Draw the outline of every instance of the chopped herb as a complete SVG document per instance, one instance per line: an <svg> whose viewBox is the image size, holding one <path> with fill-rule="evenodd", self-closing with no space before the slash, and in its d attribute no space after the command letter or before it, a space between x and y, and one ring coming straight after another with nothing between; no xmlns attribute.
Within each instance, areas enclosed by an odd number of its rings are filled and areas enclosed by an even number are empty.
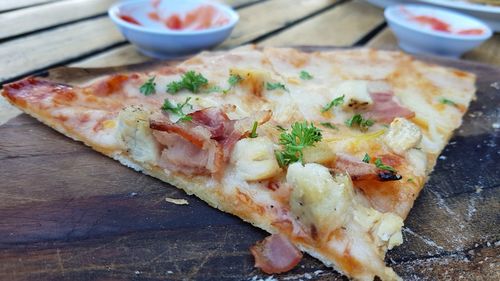
<svg viewBox="0 0 500 281"><path fill-rule="evenodd" d="M368 163L369 163L371 159L369 155L366 153L365 152L364 158L362 160L363 162Z"/></svg>
<svg viewBox="0 0 500 281"><path fill-rule="evenodd" d="M396 173L396 170L391 166L383 164L381 159L377 157L374 163L377 168L383 170L389 171L395 173Z"/></svg>
<svg viewBox="0 0 500 281"><path fill-rule="evenodd" d="M321 130L314 126L314 123L302 122L295 122L291 127L291 131L289 132L285 131L280 134L280 139L279 143L282 145L283 149L282 151L276 151L276 157L280 166L285 167L291 163L299 161L302 162L303 160L303 153L302 151L305 147L314 146L315 143L321 141L322 137Z"/></svg>
<svg viewBox="0 0 500 281"><path fill-rule="evenodd" d="M250 138L254 138L258 137L258 135L256 131L257 129L258 123L256 120L253 124L253 126L251 132L249 136Z"/></svg>
<svg viewBox="0 0 500 281"><path fill-rule="evenodd" d="M360 114L356 114L349 119L345 121L345 123L348 127L352 127L357 126L362 130L366 130L375 123L374 120L370 119L364 119Z"/></svg>
<svg viewBox="0 0 500 281"><path fill-rule="evenodd" d="M320 124L325 127L327 128L334 129L338 129L336 126L328 122L321 122Z"/></svg>
<svg viewBox="0 0 500 281"><path fill-rule="evenodd" d="M281 89L288 92L288 90L284 84L278 82L274 83L268 82L266 84L266 89L268 90L272 90Z"/></svg>
<svg viewBox="0 0 500 281"><path fill-rule="evenodd" d="M280 125L277 125L276 128L280 131L286 131L286 129Z"/></svg>
<svg viewBox="0 0 500 281"><path fill-rule="evenodd" d="M192 97L187 97L184 103L175 105L167 99L165 99L163 106L160 108L164 111L169 111L179 116L179 121L191 121L192 117L188 115L186 115L183 111L183 109L186 105L192 108L192 105L188 103L191 98Z"/></svg>
<svg viewBox="0 0 500 281"><path fill-rule="evenodd" d="M304 70L303 70L301 71L300 72L300 78L303 80L309 80L313 79L313 76L311 74Z"/></svg>
<svg viewBox="0 0 500 281"><path fill-rule="evenodd" d="M440 98L439 102L443 104L451 105L453 106L457 106L457 103L453 101L446 98L442 98L444 97Z"/></svg>
<svg viewBox="0 0 500 281"><path fill-rule="evenodd" d="M208 93L219 92L223 92L222 88L220 88L220 87L216 85L212 85L212 86L206 89L207 94Z"/></svg>
<svg viewBox="0 0 500 281"><path fill-rule="evenodd" d="M407 182L414 182L413 178L409 178L408 180L407 178Z"/></svg>
<svg viewBox="0 0 500 281"><path fill-rule="evenodd" d="M183 89L186 89L194 93L198 93L201 87L208 85L208 80L201 74L194 71L188 71L182 76L180 81L176 81L172 82L167 85L167 92L173 94Z"/></svg>
<svg viewBox="0 0 500 281"><path fill-rule="evenodd" d="M343 95L334 99L329 103L322 108L321 112L325 112L329 110L333 107L341 105L344 103L344 99L345 95Z"/></svg>
<svg viewBox="0 0 500 281"><path fill-rule="evenodd" d="M225 90L222 92L225 94L231 90L239 83L244 79L239 75L237 74L231 74L228 80L229 87Z"/></svg>
<svg viewBox="0 0 500 281"><path fill-rule="evenodd" d="M157 93L156 92L156 87L155 89L156 83L153 81L155 80L155 76L153 76L153 77L147 80L140 88L140 92L146 96Z"/></svg>

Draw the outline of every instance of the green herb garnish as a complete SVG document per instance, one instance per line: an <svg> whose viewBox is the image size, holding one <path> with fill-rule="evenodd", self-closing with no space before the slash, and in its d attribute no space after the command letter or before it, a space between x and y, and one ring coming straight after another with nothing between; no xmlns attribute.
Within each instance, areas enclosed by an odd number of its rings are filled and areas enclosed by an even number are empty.
<svg viewBox="0 0 500 281"><path fill-rule="evenodd" d="M156 87L155 89L156 83L153 81L155 80L155 76L153 76L153 77L147 80L140 88L140 92L146 96L157 93L156 92Z"/></svg>
<svg viewBox="0 0 500 281"><path fill-rule="evenodd" d="M244 79L239 75L235 74L231 74L228 80L229 87L225 90L222 92L225 94L231 90L239 83Z"/></svg>
<svg viewBox="0 0 500 281"><path fill-rule="evenodd" d="M338 129L336 126L328 122L322 122L319 124L327 128L334 129Z"/></svg>
<svg viewBox="0 0 500 281"><path fill-rule="evenodd" d="M201 74L194 71L188 71L182 76L180 81L176 81L172 82L167 85L167 92L173 94L178 92L183 89L186 89L194 93L198 93L200 89L208 84L208 80Z"/></svg>
<svg viewBox="0 0 500 281"><path fill-rule="evenodd" d="M348 127L352 127L357 126L362 130L366 130L373 125L374 125L375 121L371 119L364 119L360 114L356 114L349 119L345 121L345 123Z"/></svg>
<svg viewBox="0 0 500 281"><path fill-rule="evenodd" d="M268 90L272 90L281 89L288 92L288 90L284 84L277 82L276 83L266 82L266 89Z"/></svg>
<svg viewBox="0 0 500 281"><path fill-rule="evenodd" d="M183 111L184 106L188 106L192 108L192 105L188 103L191 98L192 97L188 97L184 102L185 103L175 105L167 99L164 100L164 105L160 108L164 111L169 111L179 116L179 121L191 121L192 117L188 115L186 115Z"/></svg>
<svg viewBox="0 0 500 281"><path fill-rule="evenodd" d="M363 162L368 163L369 163L371 159L369 155L366 153L365 152L364 158L362 160Z"/></svg>
<svg viewBox="0 0 500 281"><path fill-rule="evenodd" d="M303 70L301 71L300 72L300 78L303 80L309 80L313 79L313 76L311 74L304 70Z"/></svg>
<svg viewBox="0 0 500 281"><path fill-rule="evenodd" d="M289 132L285 131L280 134L280 138L279 143L282 145L283 149L275 152L278 162L281 167L284 167L290 164L298 161L303 162L303 154L302 150L306 147L314 146L315 143L321 141L322 137L321 130L315 127L313 123L308 124L308 121L301 122L295 122L291 127L291 131Z"/></svg>
<svg viewBox="0 0 500 281"><path fill-rule="evenodd" d="M258 122L256 120L253 124L253 126L251 132L249 136L250 138L254 138L258 137L258 135L256 131L258 126Z"/></svg>
<svg viewBox="0 0 500 281"><path fill-rule="evenodd" d="M377 157L374 163L377 168L382 170L386 170L391 172L396 173L396 170L391 166L383 164L381 159Z"/></svg>
<svg viewBox="0 0 500 281"><path fill-rule="evenodd" d="M444 97L440 98L439 102L443 104L451 105L453 106L457 106L457 103L453 101L446 98L442 98Z"/></svg>
<svg viewBox="0 0 500 281"><path fill-rule="evenodd" d="M329 110L333 107L341 105L344 103L344 99L345 95L343 95L334 99L322 108L321 112L325 112Z"/></svg>

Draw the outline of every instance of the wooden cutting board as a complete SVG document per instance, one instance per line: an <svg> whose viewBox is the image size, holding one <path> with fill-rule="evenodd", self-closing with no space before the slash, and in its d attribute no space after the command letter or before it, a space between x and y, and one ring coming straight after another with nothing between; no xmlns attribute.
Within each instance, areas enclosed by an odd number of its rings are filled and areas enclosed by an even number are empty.
<svg viewBox="0 0 500 281"><path fill-rule="evenodd" d="M265 237L266 233L232 216L213 209L198 199L160 181L133 171L77 142L71 140L26 115L22 115L0 126L0 280L277 280L345 280L340 275L308 256L291 272L270 278L253 268L253 259L248 250L256 241ZM422 59L476 73L478 77L477 100L472 103L462 125L444 151L434 171L405 223L403 234L405 243L388 253L387 262L406 280L500 280L500 101L500 69L468 62L430 58ZM176 205L165 201L166 197L186 199L190 205Z"/></svg>

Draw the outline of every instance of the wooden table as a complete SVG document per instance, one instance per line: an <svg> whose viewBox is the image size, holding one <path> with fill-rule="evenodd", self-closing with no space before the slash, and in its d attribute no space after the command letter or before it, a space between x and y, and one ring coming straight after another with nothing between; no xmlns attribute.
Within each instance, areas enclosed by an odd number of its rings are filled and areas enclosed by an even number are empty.
<svg viewBox="0 0 500 281"><path fill-rule="evenodd" d="M231 280L232 270L251 265L252 261L247 249L254 241L238 241L249 231L260 232L240 225L236 219L205 208L203 202L189 197L191 205L165 208L164 196L183 197L182 193L174 189L165 190L160 182L121 167L105 158L100 167L85 167L98 174L101 169L112 173L106 182L95 182L85 174L79 175L85 184L79 187L69 186L58 196L59 201L46 203L47 194L25 193L10 189L4 178L0 184L0 229L3 234L10 233L0 239L0 280L42 280L105 279L182 280L191 277L202 280L205 272L215 281L218 275L210 270L210 263L227 262L226 280ZM106 11L114 0L17 0L0 2L0 83L4 83L57 66L66 65L95 67L136 63L148 60L124 39L106 15ZM365 46L388 49L398 49L394 36L384 21L382 10L359 0L227 0L242 17L231 37L218 48L229 48L250 43L278 46L302 45ZM395 267L410 266L419 272L431 272L427 276L455 279L461 276L465 279L500 280L500 266L498 244L498 204L498 182L492 182L489 187L494 201L487 203L496 208L481 214L492 218L493 224L480 224L481 227L493 227L492 235L476 241L463 241L468 245L455 253L446 237L428 238L434 231L427 229L405 230L405 238L426 251L415 260L403 261ZM0 98L0 125L12 119L6 126L26 126L35 138L27 137L24 141L33 152L43 155L37 148L37 143L49 139L61 149L78 153L83 148L48 130L31 127L36 121L23 115ZM177 243L182 246L183 234L165 230L165 225L178 223L182 219L196 221L198 207L219 218L208 226L213 232L194 232L193 235L209 235L213 243L205 245L207 252L200 252L195 248L174 249L160 243ZM464 55L464 59L496 65L500 65L500 34L496 34L479 48ZM288 280L312 279L323 280L339 279L331 275L313 271L318 268L327 270L317 262L308 258L296 272L287 276ZM436 195L437 204L451 214L465 211L455 205L459 197L439 197L431 189L423 197ZM72 160L62 157L59 167L46 167L48 174L67 168ZM134 177L134 183L126 186L115 186L122 173ZM40 182L48 181L63 185L68 179L41 178ZM62 210L72 210L68 213L47 214L54 205ZM170 261L167 256L172 252L180 253L181 261ZM52 224L55 228L51 235L36 232L39 228L48 229ZM221 248L225 240L240 242L229 248ZM33 206L25 213L19 213L15 206ZM27 236L15 237L21 229L29 229ZM67 229L59 228L62 221L74 226ZM77 228L80 224L90 225L90 229ZM470 251L479 253L480 258L473 258ZM424 202L419 208L433 208ZM103 203L114 207L99 209ZM13 171L16 176L22 177L23 172ZM18 225L17 229L5 230L12 225ZM491 178L499 180L494 170ZM34 160L38 164L43 166L43 160ZM257 270L252 275L262 278ZM226 226L235 224L230 232ZM171 220L168 215L181 218ZM473 215L475 210L464 210ZM92 235L92 229L101 235ZM483 190L478 185L478 194ZM95 153L94 158L103 157ZM25 183L36 186L36 182Z"/></svg>

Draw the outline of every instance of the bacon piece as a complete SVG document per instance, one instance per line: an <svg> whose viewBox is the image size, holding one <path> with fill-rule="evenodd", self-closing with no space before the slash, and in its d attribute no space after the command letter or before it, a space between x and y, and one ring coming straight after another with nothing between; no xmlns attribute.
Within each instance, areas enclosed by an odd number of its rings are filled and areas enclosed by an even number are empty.
<svg viewBox="0 0 500 281"><path fill-rule="evenodd" d="M374 102L371 108L367 112L363 114L364 117L373 119L377 121L386 123L390 123L394 118L399 117L411 118L415 115L412 111L402 106L394 99L394 95L389 92L384 93L369 93Z"/></svg>
<svg viewBox="0 0 500 281"><path fill-rule="evenodd" d="M280 273L288 271L294 268L300 261L302 257L302 253L284 236L280 234L273 234L258 242L257 244L251 247L250 250L255 259L255 267L259 268L264 272L268 274Z"/></svg>
<svg viewBox="0 0 500 281"><path fill-rule="evenodd" d="M377 176L378 169L372 164L366 163L350 155L344 154L338 154L336 160L334 169L339 172L346 172L350 175L353 180L366 177Z"/></svg>
<svg viewBox="0 0 500 281"><path fill-rule="evenodd" d="M189 114L192 118L191 122L172 123L169 119L162 116L158 118L150 120L150 128L154 130L153 134L159 142L165 146L161 156L162 162L162 166L170 170L183 172L189 174L211 174L220 175L223 169L224 163L228 160L230 153L236 142L244 136L247 131L251 129L250 125L242 127L248 123L247 119L237 120L230 120L226 114L219 108L212 107L200 110ZM263 118L259 122L265 122L270 119Z"/></svg>

